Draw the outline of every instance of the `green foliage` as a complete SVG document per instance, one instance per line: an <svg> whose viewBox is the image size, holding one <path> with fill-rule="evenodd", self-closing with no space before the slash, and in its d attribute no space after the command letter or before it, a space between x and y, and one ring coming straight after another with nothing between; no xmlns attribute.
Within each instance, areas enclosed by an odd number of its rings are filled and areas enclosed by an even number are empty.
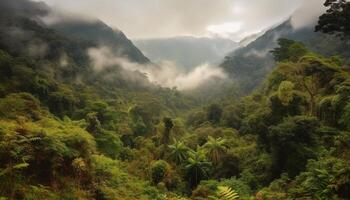
<svg viewBox="0 0 350 200"><path fill-rule="evenodd" d="M230 188L226 186L218 186L217 190L217 194L218 198L216 199L223 200L234 200L239 199L239 196L235 191Z"/></svg>
<svg viewBox="0 0 350 200"><path fill-rule="evenodd" d="M6 119L15 119L20 116L25 117L29 119L37 120L41 118L43 115L47 115L47 112L40 107L40 102L34 97L30 94L26 93L13 93L0 100L0 117Z"/></svg>
<svg viewBox="0 0 350 200"><path fill-rule="evenodd" d="M319 123L317 119L313 117L301 116L297 116L288 118L282 123L276 126L270 127L270 136L271 146L275 168L276 175L280 175L278 173L285 171L292 176L296 176L300 171L304 170L308 159L314 157L313 148L316 144L315 139L319 125Z"/></svg>
<svg viewBox="0 0 350 200"><path fill-rule="evenodd" d="M278 39L278 43L279 47L271 51L271 52L273 55L275 60L280 62L281 61L285 61L289 60L294 62L298 61L301 57L307 54L308 52L307 48L301 43L291 40L283 38Z"/></svg>
<svg viewBox="0 0 350 200"><path fill-rule="evenodd" d="M347 130L350 130L350 104L349 102L345 108L344 107L344 112L341 117L339 121L339 123L343 125L343 126L347 128Z"/></svg>
<svg viewBox="0 0 350 200"><path fill-rule="evenodd" d="M294 84L292 82L288 81L282 81L278 89L278 97L284 106L288 106L293 99L293 93L292 93L294 88Z"/></svg>
<svg viewBox="0 0 350 200"><path fill-rule="evenodd" d="M188 158L189 149L184 143L180 141L174 140L174 143L171 145L169 145L170 153L171 158L174 160L177 165L179 165L184 164L185 160L186 162Z"/></svg>
<svg viewBox="0 0 350 200"><path fill-rule="evenodd" d="M96 135L95 138L97 145L98 149L103 153L111 158L115 159L118 158L122 151L123 145L123 144L120 139L120 137L116 132L103 130L100 134Z"/></svg>
<svg viewBox="0 0 350 200"><path fill-rule="evenodd" d="M222 112L223 112L221 107L217 104L213 104L209 106L207 112L207 120L213 123L213 124L217 124L220 123L221 118L222 114Z"/></svg>
<svg viewBox="0 0 350 200"><path fill-rule="evenodd" d="M198 111L196 112L191 112L187 118L187 124L192 125L192 126L197 127L202 124L206 122L207 121L207 117L205 112L203 111Z"/></svg>
<svg viewBox="0 0 350 200"><path fill-rule="evenodd" d="M151 168L151 172L152 182L153 184L157 184L163 180L167 174L169 170L169 165L166 161L162 160L159 160L152 163Z"/></svg>
<svg viewBox="0 0 350 200"><path fill-rule="evenodd" d="M205 143L203 147L207 153L208 157L209 157L211 162L215 165L219 164L221 161L221 160L226 152L226 140L221 138L218 138L216 139L210 136L208 136L208 140L207 143Z"/></svg>
<svg viewBox="0 0 350 200"><path fill-rule="evenodd" d="M328 9L326 13L320 16L318 23L319 24L315 27L315 31L319 31L330 34L334 34L343 38L347 38L350 35L349 30L349 24L348 20L350 16L350 4L348 1L344 0L326 0L325 4L324 5L329 8Z"/></svg>
<svg viewBox="0 0 350 200"><path fill-rule="evenodd" d="M296 179L295 188L292 188L291 191L293 197L305 197L303 198L309 197L315 199L327 199L348 198L349 195L343 190L347 190L348 185L350 180L350 170L349 165L340 159L333 157L326 156L320 160L310 160L308 164L306 172L301 173Z"/></svg>

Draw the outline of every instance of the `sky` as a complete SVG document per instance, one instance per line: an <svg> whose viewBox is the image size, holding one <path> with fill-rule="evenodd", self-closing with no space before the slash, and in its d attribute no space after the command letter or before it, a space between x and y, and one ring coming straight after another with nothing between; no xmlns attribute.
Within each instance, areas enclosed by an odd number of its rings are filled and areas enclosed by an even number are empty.
<svg viewBox="0 0 350 200"><path fill-rule="evenodd" d="M112 27L123 31L130 39L164 38L178 36L213 37L223 37L238 41L249 35L259 32L269 27L277 24L288 18L297 11L298 15L294 20L296 27L300 27L307 23L310 23L317 18L323 9L322 5L324 0L42 0L52 6L56 11L70 13L82 16L97 17Z"/></svg>

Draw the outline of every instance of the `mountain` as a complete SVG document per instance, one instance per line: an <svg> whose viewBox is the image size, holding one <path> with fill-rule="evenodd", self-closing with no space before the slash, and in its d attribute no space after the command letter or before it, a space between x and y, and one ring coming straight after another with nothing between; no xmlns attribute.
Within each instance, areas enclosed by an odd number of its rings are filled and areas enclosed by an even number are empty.
<svg viewBox="0 0 350 200"><path fill-rule="evenodd" d="M304 43L308 48L315 52L328 56L339 54L345 57L349 56L348 46L338 39L334 37L320 33L315 33L312 26L299 29L293 27L291 19L290 19L277 26L272 28L247 45L232 52L227 56L220 66L225 69L240 88L243 93L249 92L255 89L265 78L268 73L272 70L275 65L275 61L270 53L271 50L277 46L277 40L280 38L285 38L290 39Z"/></svg>
<svg viewBox="0 0 350 200"><path fill-rule="evenodd" d="M191 69L201 64L206 63L214 63L218 62L223 59L224 55L238 47L238 44L232 40L220 38L199 38L187 36L179 37L156 39L150 39L136 40L134 41L137 47L139 47L145 54L149 58L154 61L158 61L167 60L175 62L183 67Z"/></svg>
<svg viewBox="0 0 350 200"><path fill-rule="evenodd" d="M86 50L91 47L106 46L112 49L114 52L126 57L133 62L142 63L146 63L150 62L134 44L126 37L122 31L113 29L98 19L91 20L75 19L64 19L54 24L48 25L41 19L51 12L50 8L45 4L41 2L35 2L23 0L13 0L15 1L2 0L0 5L1 13L0 29L1 33L0 43L0 47L16 55L40 54L46 58L53 59L59 57L63 53L58 51L64 51L68 55L80 57L82 59L71 59L79 62L84 60L87 61Z"/></svg>
<svg viewBox="0 0 350 200"><path fill-rule="evenodd" d="M128 39L123 32L119 30L113 29L100 20L90 21L77 19L77 20L68 21L64 21L51 25L51 28L59 32L72 38L89 41L93 41L99 45L107 46L119 52L123 56L125 56L132 61L140 63L147 63L151 61L141 53L142 52Z"/></svg>

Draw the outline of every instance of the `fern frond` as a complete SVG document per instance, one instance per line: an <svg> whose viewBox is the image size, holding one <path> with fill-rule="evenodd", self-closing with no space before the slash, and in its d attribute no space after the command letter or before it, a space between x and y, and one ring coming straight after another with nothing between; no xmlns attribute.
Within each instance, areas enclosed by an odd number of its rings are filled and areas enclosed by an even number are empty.
<svg viewBox="0 0 350 200"><path fill-rule="evenodd" d="M220 200L235 200L239 199L239 195L232 189L230 187L224 186L218 186L217 192L217 196L218 196Z"/></svg>

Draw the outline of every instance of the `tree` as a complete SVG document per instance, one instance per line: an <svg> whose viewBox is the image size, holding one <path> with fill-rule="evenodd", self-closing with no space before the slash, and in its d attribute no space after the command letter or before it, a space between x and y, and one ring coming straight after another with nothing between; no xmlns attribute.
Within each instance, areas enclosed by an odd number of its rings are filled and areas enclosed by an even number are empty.
<svg viewBox="0 0 350 200"><path fill-rule="evenodd" d="M308 55L300 58L298 62L289 62L281 63L278 67L279 72L284 74L290 80L295 83L296 87L300 88L308 94L309 98L309 114L316 116L316 98L319 93L320 89L331 81L333 74L339 71L339 65L330 58L325 58L316 54Z"/></svg>
<svg viewBox="0 0 350 200"><path fill-rule="evenodd" d="M292 82L288 81L282 81L278 89L278 97L284 106L288 106L293 99L293 94L294 84Z"/></svg>
<svg viewBox="0 0 350 200"><path fill-rule="evenodd" d="M220 123L222 112L223 112L221 107L219 107L221 106L217 104L213 104L208 107L207 116L208 121L213 122L211 123L216 124Z"/></svg>
<svg viewBox="0 0 350 200"><path fill-rule="evenodd" d="M217 139L210 136L209 136L206 144L204 144L203 148L204 148L211 161L214 165L218 165L221 161L221 160L227 149L226 144L225 146L226 140L221 138L217 138Z"/></svg>
<svg viewBox="0 0 350 200"><path fill-rule="evenodd" d="M167 144L169 143L170 136L170 132L174 125L171 118L165 117L164 119L163 117L163 122L165 127L162 138L162 143L166 145Z"/></svg>
<svg viewBox="0 0 350 200"><path fill-rule="evenodd" d="M332 34L344 39L349 37L350 35L350 2L347 0L327 0L324 4L324 6L328 7L328 9L325 14L321 15L319 18L318 24L315 28L315 31L330 34Z"/></svg>
<svg viewBox="0 0 350 200"><path fill-rule="evenodd" d="M96 135L100 134L102 130L100 121L99 120L97 116L97 113L96 112L92 112L92 113L87 114L86 119L88 123L88 126L86 127L86 131L88 131L88 132Z"/></svg>
<svg viewBox="0 0 350 200"><path fill-rule="evenodd" d="M280 38L278 41L278 43L279 47L273 49L271 52L273 54L275 61L282 62L280 61L285 61L289 60L294 62L299 61L297 60L308 53L308 52L307 48L301 43L299 42L295 42L295 41L284 38Z"/></svg>
<svg viewBox="0 0 350 200"><path fill-rule="evenodd" d="M349 199L350 195L348 191L350 174L350 168L346 161L329 155L328 156L329 152L326 152L326 155L317 160L309 160L306 171L297 176L295 180L296 180L295 188L292 193L292 198L295 199L302 197L306 199Z"/></svg>
<svg viewBox="0 0 350 200"><path fill-rule="evenodd" d="M283 172L287 172L291 176L296 176L300 171L304 170L308 160L314 156L313 148L316 144L316 132L320 125L319 121L316 118L307 116L296 116L285 119L282 123L275 126L271 126L269 130L269 135L273 160L274 175L279 176Z"/></svg>
<svg viewBox="0 0 350 200"><path fill-rule="evenodd" d="M188 161L187 159L188 164L186 165L187 175L188 180L191 188L193 188L197 186L201 180L208 178L211 166L211 163L207 161L204 153L198 148L197 147L197 151L190 151Z"/></svg>
<svg viewBox="0 0 350 200"><path fill-rule="evenodd" d="M339 121L339 123L343 125L347 130L350 130L350 103L348 103L344 109L344 112L341 117Z"/></svg>
<svg viewBox="0 0 350 200"><path fill-rule="evenodd" d="M152 182L153 184L157 184L162 181L165 177L167 173L169 170L169 165L166 161L162 160L159 160L155 162L151 165L151 174Z"/></svg>
<svg viewBox="0 0 350 200"><path fill-rule="evenodd" d="M164 128L163 135L162 133L161 139L161 143L163 146L162 151L160 155L160 158L163 158L167 150L167 145L169 144L170 136L170 132L174 125L171 118L165 117L164 119L163 117Z"/></svg>
<svg viewBox="0 0 350 200"><path fill-rule="evenodd" d="M170 154L171 158L179 165L183 163L187 160L188 156L188 151L189 151L188 147L186 147L184 143L176 140L175 139L174 144L170 145L169 144Z"/></svg>

